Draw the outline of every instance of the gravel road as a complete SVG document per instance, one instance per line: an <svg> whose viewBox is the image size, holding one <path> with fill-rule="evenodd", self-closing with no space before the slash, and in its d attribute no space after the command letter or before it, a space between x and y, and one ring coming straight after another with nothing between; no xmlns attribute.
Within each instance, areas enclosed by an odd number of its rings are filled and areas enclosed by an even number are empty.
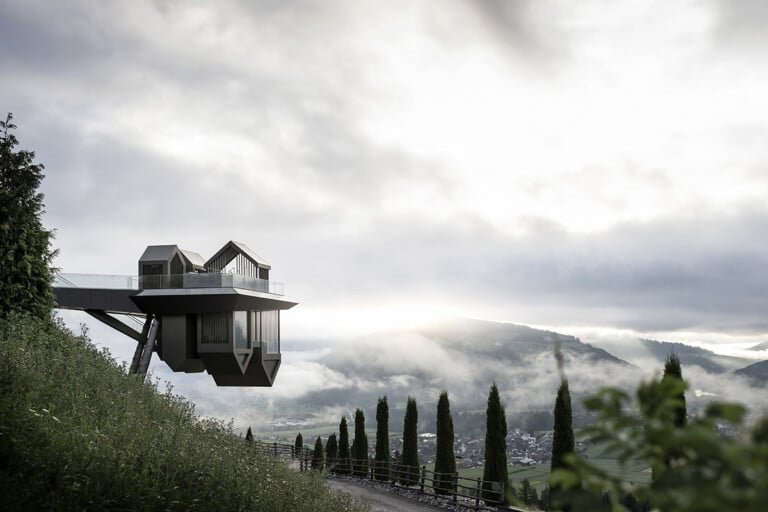
<svg viewBox="0 0 768 512"><path fill-rule="evenodd" d="M352 480L329 479L327 482L333 488L349 494L354 498L362 499L362 500L371 504L370 512L445 512L445 510L440 508L416 502L398 495L381 491L369 486L357 484Z"/></svg>

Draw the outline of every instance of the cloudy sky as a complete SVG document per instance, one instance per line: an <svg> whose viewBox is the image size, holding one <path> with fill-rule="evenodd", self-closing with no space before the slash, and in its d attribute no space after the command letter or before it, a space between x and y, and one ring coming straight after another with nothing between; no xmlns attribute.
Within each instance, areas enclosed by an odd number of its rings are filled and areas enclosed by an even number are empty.
<svg viewBox="0 0 768 512"><path fill-rule="evenodd" d="M273 264L273 275L301 305L284 316L284 337L333 336L399 326L438 315L457 314L565 329L611 329L680 340L762 341L768 331L768 143L768 8L763 1L659 1L309 2L69 2L0 0L0 109L15 113L18 139L46 166L46 224L57 230L58 264L65 272L133 273L145 245L175 243L208 257L229 239L243 241Z"/></svg>

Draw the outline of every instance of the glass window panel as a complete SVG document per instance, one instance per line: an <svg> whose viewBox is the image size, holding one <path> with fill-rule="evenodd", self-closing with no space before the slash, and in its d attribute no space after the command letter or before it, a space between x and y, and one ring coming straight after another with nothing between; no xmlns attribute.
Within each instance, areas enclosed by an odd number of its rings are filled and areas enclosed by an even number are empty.
<svg viewBox="0 0 768 512"><path fill-rule="evenodd" d="M248 335L248 311L235 311L233 315L234 317L234 343L236 349L250 349L250 345Z"/></svg>
<svg viewBox="0 0 768 512"><path fill-rule="evenodd" d="M229 343L229 331L231 314L227 313L203 313L201 316L201 344L224 344Z"/></svg>

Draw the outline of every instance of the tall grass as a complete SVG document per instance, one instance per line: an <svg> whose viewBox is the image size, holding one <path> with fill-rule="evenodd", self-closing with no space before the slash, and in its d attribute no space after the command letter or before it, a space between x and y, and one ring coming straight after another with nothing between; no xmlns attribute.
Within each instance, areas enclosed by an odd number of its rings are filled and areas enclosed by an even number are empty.
<svg viewBox="0 0 768 512"><path fill-rule="evenodd" d="M193 406L169 390L159 394L156 384L144 383L129 375L105 352L97 351L85 334L75 335L59 324L40 321L30 317L12 315L0 321L0 492L3 510L70 510L161 511L192 510L221 511L318 511L359 510L359 505L329 492L320 475L294 472L279 460L258 453L228 426L218 421L196 418Z"/></svg>

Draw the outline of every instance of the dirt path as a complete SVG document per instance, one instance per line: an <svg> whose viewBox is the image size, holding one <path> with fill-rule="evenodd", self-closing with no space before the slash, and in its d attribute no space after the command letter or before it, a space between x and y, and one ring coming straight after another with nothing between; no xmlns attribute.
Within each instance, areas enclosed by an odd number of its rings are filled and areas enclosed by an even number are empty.
<svg viewBox="0 0 768 512"><path fill-rule="evenodd" d="M326 481L332 488L337 489L349 494L355 498L360 498L371 504L370 512L428 512L445 511L443 509L416 502L395 494L379 491L372 487L356 484L352 481L344 480L330 479Z"/></svg>

